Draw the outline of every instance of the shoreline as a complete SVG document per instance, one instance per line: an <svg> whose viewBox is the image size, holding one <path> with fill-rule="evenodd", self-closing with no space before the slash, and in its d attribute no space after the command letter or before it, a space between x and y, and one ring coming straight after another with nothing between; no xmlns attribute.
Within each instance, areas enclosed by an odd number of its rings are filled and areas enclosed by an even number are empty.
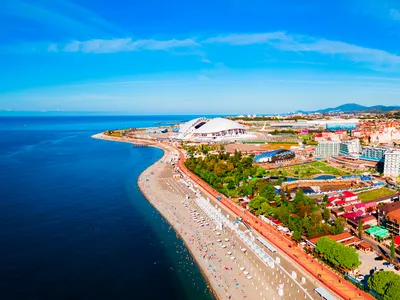
<svg viewBox="0 0 400 300"><path fill-rule="evenodd" d="M200 272L207 285L207 287L210 291L214 298L219 300L223 299L215 288L215 284L210 276L209 277L201 264L200 265L199 259L194 252L189 243L186 239L179 231L179 229L176 225L167 215L162 209L159 209L146 190L139 184L143 179L146 173L150 171L154 168L158 161L165 159L168 155L168 149L162 144L149 144L148 147L153 147L159 149L163 151L162 157L158 159L144 170L141 173L138 177L136 182L137 186L144 197L157 211L164 219L173 229L177 236L181 239L185 246L188 250ZM110 138L106 137L102 134L97 134L92 136L92 138L115 142L133 143L134 142L116 138Z"/></svg>
<svg viewBox="0 0 400 300"><path fill-rule="evenodd" d="M140 191L145 198L157 211L164 219L174 230L177 236L181 239L185 246L188 250L193 259L193 260L200 271L203 277L207 284L207 287L215 298L219 300L222 299L217 292L212 286L213 285L211 280L203 269L198 260L196 256L190 247L189 244L181 234L175 224L168 218L166 214L163 213L163 210L159 210L155 204L151 199L151 198L146 192L140 185L139 183L143 174L147 171L151 170L151 169L155 164L158 160L162 159L168 156L166 150L161 147L151 146L160 149L163 151L163 156L144 170L139 176L137 181L137 185Z"/></svg>
<svg viewBox="0 0 400 300"><path fill-rule="evenodd" d="M117 142L122 142L147 146L157 148L163 151L163 156L142 171L137 180L137 185L141 193L146 199L160 214L174 230L176 234L183 242L193 258L214 297L219 300L226 299L244 299L242 298L267 300L280 298L285 299L291 299L289 295L296 296L296 291L299 298L308 299L315 299L307 292L314 289L315 280L308 281L307 288L297 284L295 279L289 279L291 275L285 271L282 267L272 269L257 256L251 248L247 250L245 257L248 261L244 262L242 257L241 267L245 266L246 271L251 271L251 279L247 280L246 278L249 272L243 272L242 267L239 275L245 274L244 278L245 282L241 284L242 290L238 291L232 290L235 287L227 283L226 279L222 280L224 285L221 287L221 278L218 279L210 270L207 259L205 260L201 250L197 249L187 232L182 232L182 227L179 220L174 219L170 212L168 214L168 206L175 209L177 195L170 195L169 199L161 204L155 192L163 188L158 184L148 185L146 190L145 183L150 184L150 179L157 178L156 171L160 172L160 167L164 167L168 164L160 163L173 153L176 155L181 156L180 150L160 142L150 140L132 139L128 140L124 138L106 136L102 133L91 136L93 138ZM237 214L217 201L213 203L233 217ZM215 254L220 263L224 258L226 249L217 249ZM278 295L279 291L279 285L290 284L286 289L283 295ZM199 187L205 196L213 198L213 194L208 191L200 185ZM240 242L239 253L241 248L248 246ZM224 267L226 271L226 265L233 267L232 262L228 262ZM258 282L253 281L252 276L257 276ZM295 271L300 271L297 266L291 268ZM175 201L175 207L170 203ZM221 266L218 272L222 273ZM258 284L263 284L258 289ZM186 173L179 168L184 175ZM191 175L187 179L192 180ZM242 255L236 252L234 255ZM289 261L286 267L292 263ZM214 265L214 271L218 268ZM191 219L190 223L195 223ZM261 265L264 269L262 273ZM210 239L216 238L209 236ZM288 276L286 279L285 272Z"/></svg>
<svg viewBox="0 0 400 300"><path fill-rule="evenodd" d="M209 196L206 192L200 193L194 190L198 186L187 186L185 178L190 180L180 168L176 168L178 163L177 157L181 155L179 150L170 145L154 141L137 139L133 140L109 137L102 134L97 134L92 137L97 139L143 145L158 148L164 152L161 158L142 171L137 180L137 186L146 199L160 214L174 230L177 236L182 240L200 271L214 299L222 300L243 299L258 299L265 300L283 298L291 294L303 298L313 299L302 286L297 286L295 280L286 276L282 269L272 267L260 258L257 253L240 239L236 232L227 228L218 228L218 224L209 217L196 201L198 197L205 199ZM182 173L184 179L177 180L172 177L178 169ZM199 225L200 218L207 222L207 226ZM231 219L236 217L224 208L221 212L231 214ZM198 219L193 218L193 210L198 215ZM212 199L212 204L218 204L216 199ZM168 162L175 161L175 167ZM242 224L242 231L247 230ZM285 292L283 292L283 287L286 283Z"/></svg>

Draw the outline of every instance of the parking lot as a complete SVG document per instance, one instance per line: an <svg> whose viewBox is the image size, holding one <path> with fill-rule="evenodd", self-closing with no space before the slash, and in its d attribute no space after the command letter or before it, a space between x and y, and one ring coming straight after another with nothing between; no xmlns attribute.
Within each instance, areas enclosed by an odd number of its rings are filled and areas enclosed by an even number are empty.
<svg viewBox="0 0 400 300"><path fill-rule="evenodd" d="M366 285L369 277L375 272L381 270L389 271L393 271L400 275L399 271L395 270L394 265L391 264L385 260L384 259L380 260L375 260L378 256L375 252L365 253L361 251L357 251L359 255L359 257L362 262L358 269L360 271L360 275L357 276L357 280L358 280Z"/></svg>

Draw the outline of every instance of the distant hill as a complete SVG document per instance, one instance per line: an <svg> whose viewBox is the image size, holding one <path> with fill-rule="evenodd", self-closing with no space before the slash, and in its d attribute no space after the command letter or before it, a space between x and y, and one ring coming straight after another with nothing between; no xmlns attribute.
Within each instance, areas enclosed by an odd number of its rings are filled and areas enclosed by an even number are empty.
<svg viewBox="0 0 400 300"><path fill-rule="evenodd" d="M350 113L357 112L370 112L372 113L387 112L395 110L400 110L400 106L386 106L382 105L370 106L365 106L354 103L347 103L349 104L344 104L334 108L328 108L315 111L312 112L316 112L320 113L339 112Z"/></svg>

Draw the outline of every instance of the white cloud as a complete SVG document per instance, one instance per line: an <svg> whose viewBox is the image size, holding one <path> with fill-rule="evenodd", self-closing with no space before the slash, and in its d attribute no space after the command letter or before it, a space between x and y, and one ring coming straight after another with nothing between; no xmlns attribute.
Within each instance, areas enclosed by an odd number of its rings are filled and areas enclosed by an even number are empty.
<svg viewBox="0 0 400 300"><path fill-rule="evenodd" d="M400 11L395 9L391 9L389 12L389 15L391 19L396 21L400 21Z"/></svg>
<svg viewBox="0 0 400 300"><path fill-rule="evenodd" d="M119 39L94 39L83 41L74 41L64 44L53 44L47 45L47 51L58 52L106 53L129 52L149 50L162 50L166 51L179 50L178 54L187 49L189 54L195 54L203 56L202 62L207 63L213 63L206 56L208 51L212 51L211 45L225 45L239 47L250 47L253 45L266 45L265 52L269 49L274 49L283 53L294 52L301 55L310 54L314 55L307 58L307 61L321 63L321 59L324 58L324 64L331 59L340 59L346 61L376 70L385 71L389 71L398 70L400 66L400 56L383 50L364 47L340 41L331 40L303 35L295 35L282 32L272 32L268 33L240 34L232 34L204 39L196 39L192 38L163 40L149 39L117 38ZM276 53L272 53L274 59L284 60L288 58ZM289 57L289 60L297 60L293 57ZM258 48L256 51L263 51ZM28 50L33 47L27 47Z"/></svg>
<svg viewBox="0 0 400 300"><path fill-rule="evenodd" d="M62 49L66 52L102 53L127 52L135 51L150 50L167 50L177 48L187 48L200 46L195 40L191 39L187 39L179 40L175 39L167 40L155 40L151 39L145 40L134 40L130 38L125 38L123 39L112 39L108 40L100 39L90 40L82 42L80 41L74 41L70 43L63 45Z"/></svg>
<svg viewBox="0 0 400 300"><path fill-rule="evenodd" d="M232 45L245 45L265 43L275 40L283 40L286 38L286 34L283 32L274 32L270 33L266 33L246 34L231 34L224 36L220 36L207 39L202 42L206 43L226 43Z"/></svg>
<svg viewBox="0 0 400 300"><path fill-rule="evenodd" d="M325 55L338 56L344 59L357 63L363 63L386 67L400 66L400 56L381 50L359 46L339 41L334 41L299 35L290 35L283 32L271 32L273 33L239 34L232 34L208 39L203 42L208 43L221 43L238 46L242 45L265 44L271 47L282 51L302 53L313 53Z"/></svg>
<svg viewBox="0 0 400 300"><path fill-rule="evenodd" d="M211 64L213 62L211 60L204 58L201 60L203 63Z"/></svg>
<svg viewBox="0 0 400 300"><path fill-rule="evenodd" d="M14 18L27 20L32 23L42 25L44 31L61 33L65 35L73 37L86 38L90 36L109 36L117 34L126 34L123 30L114 25L95 13L79 5L67 0L44 0L40 1L18 0L2 0L0 3L0 16L5 16Z"/></svg>
<svg viewBox="0 0 400 300"><path fill-rule="evenodd" d="M202 74L201 73L198 77L199 82L200 81L204 81L202 82L206 81L210 81L211 79L210 77Z"/></svg>
<svg viewBox="0 0 400 300"><path fill-rule="evenodd" d="M56 44L50 44L47 49L49 52L58 52L58 48Z"/></svg>

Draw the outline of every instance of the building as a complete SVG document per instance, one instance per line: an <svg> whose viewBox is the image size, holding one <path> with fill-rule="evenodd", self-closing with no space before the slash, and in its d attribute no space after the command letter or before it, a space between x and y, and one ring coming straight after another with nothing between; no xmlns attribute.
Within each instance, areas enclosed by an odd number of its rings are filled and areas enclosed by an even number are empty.
<svg viewBox="0 0 400 300"><path fill-rule="evenodd" d="M354 236L350 233L349 232L345 232L340 234L334 235L324 235L335 241L339 243L341 243L345 246L354 246L359 243L360 243L360 239ZM323 237L324 236L321 236L312 238L306 240L307 246L311 248L315 248L317 243L319 239Z"/></svg>
<svg viewBox="0 0 400 300"><path fill-rule="evenodd" d="M389 237L389 231L383 227L377 226L371 226L369 229L365 230L365 234L366 233L372 237L372 238L380 240L387 239L385 238Z"/></svg>
<svg viewBox="0 0 400 300"><path fill-rule="evenodd" d="M329 207L333 207L355 205L359 204L361 202L357 194L354 193L349 191L345 191L340 195L335 195L328 198L329 205L330 203Z"/></svg>
<svg viewBox="0 0 400 300"><path fill-rule="evenodd" d="M394 236L399 236L400 234L400 209L397 209L386 214L385 221L385 226L388 231Z"/></svg>
<svg viewBox="0 0 400 300"><path fill-rule="evenodd" d="M373 251L373 249L371 245L367 242L364 241L360 243L357 247L357 248L365 253L369 253Z"/></svg>
<svg viewBox="0 0 400 300"><path fill-rule="evenodd" d="M157 129L150 129L146 130L146 133L151 134L158 134L167 133L168 131L168 129L166 128L159 129L155 128Z"/></svg>
<svg viewBox="0 0 400 300"><path fill-rule="evenodd" d="M314 156L317 157L326 157L337 156L339 153L340 146L340 142L338 141L328 141L324 140L319 142L314 152Z"/></svg>
<svg viewBox="0 0 400 300"><path fill-rule="evenodd" d="M198 118L187 122L181 125L179 131L178 139L187 140L194 140L198 139L203 140L212 140L233 139L237 138L246 137L247 131L247 127L235 121L223 118L216 118L212 119L202 118Z"/></svg>
<svg viewBox="0 0 400 300"><path fill-rule="evenodd" d="M378 223L380 226L384 226L391 234L396 235L400 235L400 202L393 202L384 205L380 207L378 207Z"/></svg>
<svg viewBox="0 0 400 300"><path fill-rule="evenodd" d="M372 202L360 203L355 205L355 210L359 210L364 212L365 213L369 212L367 213L375 212L378 204L377 201L370 201Z"/></svg>
<svg viewBox="0 0 400 300"><path fill-rule="evenodd" d="M400 174L400 150L393 150L385 153L384 172L384 176L391 177L398 177Z"/></svg>
<svg viewBox="0 0 400 300"><path fill-rule="evenodd" d="M380 147L364 147L362 154L360 157L360 159L375 161L379 162L380 161L384 161L385 154L388 150L388 148Z"/></svg>
<svg viewBox="0 0 400 300"><path fill-rule="evenodd" d="M336 133L335 134L338 138L338 139L342 140L346 138L347 138L348 134L347 130L338 130L334 132Z"/></svg>
<svg viewBox="0 0 400 300"><path fill-rule="evenodd" d="M280 150L276 150L265 152L255 156L254 161L260 163L266 162L273 163L280 161L288 160L291 159L295 158L295 154L293 151L282 149L278 149Z"/></svg>
<svg viewBox="0 0 400 300"><path fill-rule="evenodd" d="M366 216L362 218L361 217L361 221L363 225L364 226L368 225L371 226L376 226L378 225L377 220L374 216L370 215Z"/></svg>
<svg viewBox="0 0 400 300"><path fill-rule="evenodd" d="M352 139L354 140L342 141L340 144L339 154L347 156L352 156L359 157L362 151L362 149L361 144L359 139Z"/></svg>
<svg viewBox="0 0 400 300"><path fill-rule="evenodd" d="M347 222L355 228L358 228L359 222L361 221L363 228L363 229L367 229L371 227L372 226L377 226L378 224L377 219L372 215L362 215L357 217L351 218L347 218Z"/></svg>

